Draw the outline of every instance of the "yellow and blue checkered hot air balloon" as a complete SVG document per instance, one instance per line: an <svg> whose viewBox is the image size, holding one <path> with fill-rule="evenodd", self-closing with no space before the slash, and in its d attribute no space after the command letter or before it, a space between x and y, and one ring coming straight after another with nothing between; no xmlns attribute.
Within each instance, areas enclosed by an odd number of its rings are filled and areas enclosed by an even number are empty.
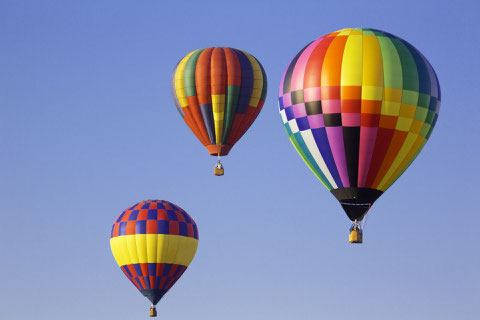
<svg viewBox="0 0 480 320"><path fill-rule="evenodd" d="M110 242L112 252L116 261L126 276L141 293L151 301L150 316L156 316L155 306L165 294L176 282L186 270L195 255L198 244L198 230L195 222L183 209L170 202L162 200L146 200L138 203L125 210L116 220L112 228Z"/></svg>

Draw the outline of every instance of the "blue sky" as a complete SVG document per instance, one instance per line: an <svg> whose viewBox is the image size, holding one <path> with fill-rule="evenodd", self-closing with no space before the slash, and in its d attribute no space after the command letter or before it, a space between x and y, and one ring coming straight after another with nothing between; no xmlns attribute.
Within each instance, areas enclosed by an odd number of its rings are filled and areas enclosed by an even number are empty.
<svg viewBox="0 0 480 320"><path fill-rule="evenodd" d="M480 222L477 206L479 141L478 85L480 40L477 29L479 1L239 1L1 1L0 6L0 174L1 260L0 319L145 319L148 303L122 274L109 251L109 231L115 219L125 208L141 200L158 198L172 201L187 211L197 222L200 235L198 254L183 277L158 305L159 316L164 319L406 319L476 319L480 295L478 235ZM415 163L373 206L365 231L365 243L359 247L347 244L349 221L336 200L313 175L290 144L277 111L278 86L285 68L294 55L310 41L329 32L348 27L370 27L388 31L409 41L425 55L436 70L442 89L442 108L434 133ZM258 57L266 71L270 85L266 103L255 123L224 161L226 176L219 178L211 175L215 159L209 156L178 115L170 94L170 74L178 60L192 50L212 46L228 46L242 49Z"/></svg>

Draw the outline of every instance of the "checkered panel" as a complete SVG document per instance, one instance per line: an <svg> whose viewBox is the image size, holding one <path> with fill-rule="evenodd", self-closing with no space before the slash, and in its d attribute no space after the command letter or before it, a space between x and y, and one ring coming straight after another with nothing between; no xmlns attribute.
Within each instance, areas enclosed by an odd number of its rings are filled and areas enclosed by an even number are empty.
<svg viewBox="0 0 480 320"><path fill-rule="evenodd" d="M140 264L131 264L122 266L121 269L135 287L139 290L163 290L168 291L184 273L187 268L186 266L162 263L144 263Z"/></svg>
<svg viewBox="0 0 480 320"><path fill-rule="evenodd" d="M147 234L161 234L178 235L198 239L198 230L196 225L192 218L182 209L174 204L163 200L148 200L137 203L120 214L113 226L111 232L111 238L124 235Z"/></svg>

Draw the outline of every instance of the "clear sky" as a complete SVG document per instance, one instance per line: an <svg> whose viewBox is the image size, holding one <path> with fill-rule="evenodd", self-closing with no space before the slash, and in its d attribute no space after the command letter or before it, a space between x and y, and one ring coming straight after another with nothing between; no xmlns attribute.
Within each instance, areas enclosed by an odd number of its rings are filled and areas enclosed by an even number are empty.
<svg viewBox="0 0 480 320"><path fill-rule="evenodd" d="M480 252L479 248L480 218L477 201L479 188L479 110L480 38L478 28L479 1L259 1L118 1L81 0L32 1L0 0L0 256L0 319L146 319L149 302L137 291L118 268L110 252L109 233L114 220L128 206L145 199L167 199L182 207L196 220L201 238L196 256L186 273L158 305L160 319L243 319L354 319L358 320L451 319L478 320ZM412 43L428 58L438 74L442 91L442 107L437 125L427 145L412 166L374 205L366 226L364 245L347 244L349 221L337 201L314 176L290 144L277 109L278 87L284 70L296 53L314 38L345 27L370 27L388 31ZM190 51L211 46L229 46L251 52L265 67L270 89L263 109L253 126L224 161L226 175L218 178L211 173L215 161L190 132L176 110L170 94L170 75L177 61Z"/></svg>

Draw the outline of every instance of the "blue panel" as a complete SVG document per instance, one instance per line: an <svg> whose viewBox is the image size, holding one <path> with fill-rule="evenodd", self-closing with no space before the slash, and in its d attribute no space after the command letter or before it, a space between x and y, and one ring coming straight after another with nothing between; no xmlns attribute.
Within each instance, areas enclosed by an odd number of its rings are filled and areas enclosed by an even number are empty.
<svg viewBox="0 0 480 320"><path fill-rule="evenodd" d="M147 213L147 220L157 220L158 212L156 209L149 209Z"/></svg>
<svg viewBox="0 0 480 320"><path fill-rule="evenodd" d="M171 269L172 265L170 264L165 263L163 272L163 276L168 276L169 273Z"/></svg>
<svg viewBox="0 0 480 320"><path fill-rule="evenodd" d="M177 216L173 210L166 210L169 220L174 221L178 221L178 220Z"/></svg>
<svg viewBox="0 0 480 320"><path fill-rule="evenodd" d="M307 117L296 118L297 125L300 131L304 131L310 129L309 123Z"/></svg>
<svg viewBox="0 0 480 320"><path fill-rule="evenodd" d="M280 111L284 109L283 96L279 98L279 109Z"/></svg>
<svg viewBox="0 0 480 320"><path fill-rule="evenodd" d="M136 222L135 227L135 233L138 234L146 234L146 220L140 220Z"/></svg>
<svg viewBox="0 0 480 320"><path fill-rule="evenodd" d="M126 235L127 222L120 222L119 227L118 236Z"/></svg>
<svg viewBox="0 0 480 320"><path fill-rule="evenodd" d="M140 210L135 210L131 211L131 212L129 216L128 221L133 221L137 220L138 215L139 211Z"/></svg>
<svg viewBox="0 0 480 320"><path fill-rule="evenodd" d="M169 221L163 220L159 220L157 221L158 227L158 234L169 234Z"/></svg>
<svg viewBox="0 0 480 320"><path fill-rule="evenodd" d="M132 264L138 277L139 277L143 276L143 272L142 272L140 264L136 263L137 264Z"/></svg>
<svg viewBox="0 0 480 320"><path fill-rule="evenodd" d="M187 223L183 222L179 222L179 235L183 236L187 236L188 234L187 227Z"/></svg>
<svg viewBox="0 0 480 320"><path fill-rule="evenodd" d="M289 106L285 108L285 113L287 120L290 120L295 119L294 113L293 111L293 107L291 106Z"/></svg>
<svg viewBox="0 0 480 320"><path fill-rule="evenodd" d="M234 49L239 61L241 70L241 84L240 88L238 104L236 113L245 114L248 106L249 101L250 101L253 89L253 69L250 61L246 55L242 52L240 50Z"/></svg>
<svg viewBox="0 0 480 320"><path fill-rule="evenodd" d="M312 129L312 133L314 137L317 146L322 156L329 171L337 185L338 188L343 187L332 153L330 147L327 135L325 128L320 128L316 129Z"/></svg>

